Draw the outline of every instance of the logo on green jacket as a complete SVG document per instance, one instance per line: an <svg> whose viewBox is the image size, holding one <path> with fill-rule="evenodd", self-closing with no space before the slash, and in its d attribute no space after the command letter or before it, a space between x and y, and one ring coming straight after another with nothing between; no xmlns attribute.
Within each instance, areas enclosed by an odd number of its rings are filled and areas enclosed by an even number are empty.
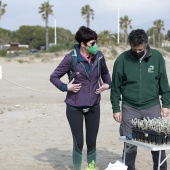
<svg viewBox="0 0 170 170"><path fill-rule="evenodd" d="M154 73L154 66L152 65L150 65L148 69L148 73Z"/></svg>

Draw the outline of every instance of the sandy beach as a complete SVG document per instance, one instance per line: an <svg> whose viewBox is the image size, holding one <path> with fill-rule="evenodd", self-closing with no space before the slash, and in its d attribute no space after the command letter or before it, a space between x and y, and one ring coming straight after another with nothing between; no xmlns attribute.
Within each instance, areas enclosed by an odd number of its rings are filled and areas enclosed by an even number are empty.
<svg viewBox="0 0 170 170"><path fill-rule="evenodd" d="M50 75L62 59L62 57L43 62L37 59L30 62L24 62L22 63L15 60L9 62L4 59L0 59L0 64L2 67L2 80L0 80L0 170L72 170L72 138L70 129L65 114L65 105L64 101L66 93L61 92L52 85L49 80ZM117 160L121 161L121 159L123 144L119 139L119 124L115 122L112 116L112 111L110 101L110 93L109 90L102 93L101 110L101 117L100 126L97 143L97 170L104 170L110 162L114 164ZM137 170L152 170L152 161L150 151L145 149L139 148L137 157L136 166ZM86 158L86 144L84 144L82 170L83 170L87 167ZM170 81L170 60L166 60L168 76ZM107 63L111 74L112 72L113 60L108 60ZM63 81L67 82L67 77L63 77ZM168 166L170 170L170 160L168 160ZM170 154L169 150L166 154Z"/></svg>

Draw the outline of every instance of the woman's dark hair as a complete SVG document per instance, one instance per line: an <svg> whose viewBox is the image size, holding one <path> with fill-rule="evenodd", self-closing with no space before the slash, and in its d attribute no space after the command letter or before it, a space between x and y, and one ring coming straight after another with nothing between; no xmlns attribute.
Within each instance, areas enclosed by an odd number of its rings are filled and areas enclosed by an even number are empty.
<svg viewBox="0 0 170 170"><path fill-rule="evenodd" d="M83 26L81 26L78 31L77 31L75 35L75 39L79 44L83 42L84 43L86 43L91 40L97 40L97 36L96 32L87 27Z"/></svg>
<svg viewBox="0 0 170 170"><path fill-rule="evenodd" d="M135 29L137 30L132 30L130 34L129 33L128 41L130 45L137 46L141 44L147 44L148 42L148 37L146 33L143 29Z"/></svg>

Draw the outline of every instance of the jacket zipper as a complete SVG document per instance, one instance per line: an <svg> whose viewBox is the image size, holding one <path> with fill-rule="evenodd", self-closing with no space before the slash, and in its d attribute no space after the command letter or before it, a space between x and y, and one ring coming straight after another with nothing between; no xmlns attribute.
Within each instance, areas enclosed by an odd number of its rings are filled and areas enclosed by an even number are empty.
<svg viewBox="0 0 170 170"><path fill-rule="evenodd" d="M90 93L90 106L92 105L91 102L92 104L91 99L91 81L88 77L87 71L86 70L82 62L80 62L84 69L86 74L89 81L89 85Z"/></svg>
<svg viewBox="0 0 170 170"><path fill-rule="evenodd" d="M139 100L138 101L140 105L141 93L141 64L142 60L140 58L139 65ZM137 108L140 109L140 108L141 107Z"/></svg>
<svg viewBox="0 0 170 170"><path fill-rule="evenodd" d="M140 87L139 92L139 103L140 105L141 93L142 93L141 90L142 83L141 80L141 67L142 61L146 54L146 50L145 53L140 59L139 61L140 65L139 63L140 74L140 78L139 83ZM140 107L137 109L142 109Z"/></svg>
<svg viewBox="0 0 170 170"><path fill-rule="evenodd" d="M82 62L80 62L84 69L87 76L88 77L87 71L86 70Z"/></svg>

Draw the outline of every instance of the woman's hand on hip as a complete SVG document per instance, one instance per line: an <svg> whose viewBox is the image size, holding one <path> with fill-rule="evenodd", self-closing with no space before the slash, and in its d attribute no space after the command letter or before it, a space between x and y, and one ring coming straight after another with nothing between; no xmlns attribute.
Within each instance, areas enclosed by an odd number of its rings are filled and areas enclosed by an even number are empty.
<svg viewBox="0 0 170 170"><path fill-rule="evenodd" d="M109 89L109 85L106 83L102 83L101 87L97 89L96 89L95 93L98 94L99 94L103 91Z"/></svg>
<svg viewBox="0 0 170 170"><path fill-rule="evenodd" d="M68 83L67 88L68 91L73 91L71 92L77 93L81 88L81 83L75 84L73 84L73 83L75 79L74 78Z"/></svg>

